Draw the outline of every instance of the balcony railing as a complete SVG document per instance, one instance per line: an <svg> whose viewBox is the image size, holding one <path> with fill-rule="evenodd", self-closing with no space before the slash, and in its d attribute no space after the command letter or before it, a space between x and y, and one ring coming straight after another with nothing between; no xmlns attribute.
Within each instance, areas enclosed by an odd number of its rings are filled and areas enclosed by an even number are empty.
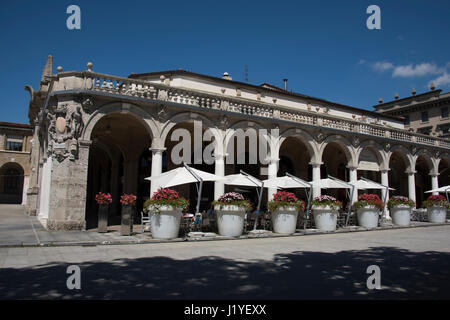
<svg viewBox="0 0 450 320"><path fill-rule="evenodd" d="M346 132L358 133L381 138L386 138L399 141L415 143L435 147L450 148L450 140L443 139L389 127L378 123L369 123L341 118L325 114L317 114L312 112L297 110L279 105L245 99L210 93L192 89L182 89L168 86L162 83L151 83L144 80L119 77L87 71L81 72L69 72L58 75L60 78L66 76L83 77L83 85L82 89L95 92L104 92L136 97L195 106L207 109L220 109L235 113L257 116L265 118L279 119L303 124L334 129Z"/></svg>

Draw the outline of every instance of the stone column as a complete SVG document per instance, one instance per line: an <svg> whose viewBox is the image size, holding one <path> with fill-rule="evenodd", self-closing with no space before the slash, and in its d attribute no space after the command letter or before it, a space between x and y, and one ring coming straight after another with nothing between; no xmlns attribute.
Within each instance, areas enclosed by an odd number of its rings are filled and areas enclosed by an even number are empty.
<svg viewBox="0 0 450 320"><path fill-rule="evenodd" d="M225 176L225 168L224 155L222 154L215 154L215 174L219 176ZM214 187L214 200L217 200L223 193L224 195L225 186L224 188L224 183L220 182L215 182Z"/></svg>
<svg viewBox="0 0 450 320"><path fill-rule="evenodd" d="M5 150L6 135L4 134L0 134L0 150Z"/></svg>
<svg viewBox="0 0 450 320"><path fill-rule="evenodd" d="M430 189L435 189L439 188L438 179L439 173L436 173L432 172L429 174L431 178L431 184L432 188ZM438 195L440 193L436 192L431 193L434 195Z"/></svg>
<svg viewBox="0 0 450 320"><path fill-rule="evenodd" d="M405 172L408 176L408 184L409 198L415 202L416 201L415 182L415 175L416 171L410 170L409 170Z"/></svg>
<svg viewBox="0 0 450 320"><path fill-rule="evenodd" d="M40 157L40 143L38 133L40 129L40 125L34 125L34 132L32 140L30 165L29 186L26 191L27 195L26 200L26 206L28 215L33 216L37 215L38 210L39 196L39 173L40 165L39 167ZM0 146L3 148L3 145Z"/></svg>
<svg viewBox="0 0 450 320"><path fill-rule="evenodd" d="M314 182L321 180L321 167L322 163L314 162L309 163L312 165L312 177ZM321 195L321 188L317 187L313 187L313 198L317 197Z"/></svg>
<svg viewBox="0 0 450 320"><path fill-rule="evenodd" d="M54 158L52 162L49 207L49 218L47 224L47 229L58 230L70 230L74 229L79 230L84 230L86 225L85 223L86 199L88 169L89 149L92 142L78 140L78 155L73 161L68 158L62 159Z"/></svg>
<svg viewBox="0 0 450 320"><path fill-rule="evenodd" d="M279 158L277 157L278 158L273 158L269 159L268 170L268 179L272 179L277 177L278 168L278 164ZM277 191L277 189L275 188L268 188L268 201L269 201L273 200L273 196Z"/></svg>
<svg viewBox="0 0 450 320"><path fill-rule="evenodd" d="M389 169L382 169L381 171L380 169L381 175L381 184L386 186L389 187L389 180L388 175ZM382 190L382 199L386 204L387 207L387 205L388 200L389 202L389 189L386 194L386 190ZM386 215L386 219L390 220L391 219L389 210L388 209L386 206L385 210Z"/></svg>
<svg viewBox="0 0 450 320"><path fill-rule="evenodd" d="M357 166L347 166L347 167L349 170L349 182L356 182L357 180ZM351 201L352 204L358 200L358 189L356 188L355 187L354 192Z"/></svg>
<svg viewBox="0 0 450 320"><path fill-rule="evenodd" d="M111 184L110 188L113 201L111 205L110 206L111 212L111 216L115 217L118 213L119 201L120 196L119 193L119 186L120 188L119 181L119 162L118 158L114 159L113 159L111 167Z"/></svg>
<svg viewBox="0 0 450 320"><path fill-rule="evenodd" d="M152 153L151 176L157 176L161 174L162 172L162 156L165 149L166 148L153 148L153 147L149 149L153 152ZM150 197L157 191L160 186L159 182L157 181L151 181L150 193Z"/></svg>

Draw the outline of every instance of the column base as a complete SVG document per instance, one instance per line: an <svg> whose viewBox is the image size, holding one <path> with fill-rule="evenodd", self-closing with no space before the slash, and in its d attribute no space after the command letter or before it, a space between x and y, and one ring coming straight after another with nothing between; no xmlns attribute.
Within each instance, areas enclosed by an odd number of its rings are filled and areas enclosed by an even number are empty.
<svg viewBox="0 0 450 320"><path fill-rule="evenodd" d="M85 230L86 228L85 221L67 220L47 220L46 225L47 230Z"/></svg>

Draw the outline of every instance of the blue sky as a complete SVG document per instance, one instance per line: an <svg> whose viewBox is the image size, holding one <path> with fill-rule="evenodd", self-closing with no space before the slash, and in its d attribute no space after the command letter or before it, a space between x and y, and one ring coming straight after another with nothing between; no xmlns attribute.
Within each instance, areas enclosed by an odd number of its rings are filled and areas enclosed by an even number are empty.
<svg viewBox="0 0 450 320"><path fill-rule="evenodd" d="M244 65L248 65L249 82L258 85L265 81L282 87L282 78L289 78L288 87L296 92L371 110L381 96L385 101L392 100L397 91L401 97L409 96L413 87L420 93L428 91L431 80L443 91L450 91L450 1L414 0L365 1L361 0L329 1L264 1L195 1L139 1L135 0L121 1L46 1L0 0L0 69L2 75L0 79L1 104L0 121L17 122L28 122L27 115L29 96L23 88L27 83L38 89L41 74L47 55L54 56L54 73L59 65L65 70L85 70L87 61L94 62L94 71L122 76L137 73L180 68L219 77L226 71L236 80L245 81ZM81 30L68 30L66 26L66 7L76 3L81 9ZM377 4L381 10L381 30L370 30L366 28L367 6Z"/></svg>

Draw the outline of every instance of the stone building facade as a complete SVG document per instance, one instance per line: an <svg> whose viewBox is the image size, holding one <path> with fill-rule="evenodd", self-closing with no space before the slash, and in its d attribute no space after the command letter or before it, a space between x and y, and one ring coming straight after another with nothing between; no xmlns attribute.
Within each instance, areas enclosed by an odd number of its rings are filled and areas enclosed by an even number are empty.
<svg viewBox="0 0 450 320"><path fill-rule="evenodd" d="M22 204L26 204L26 198L29 181L30 167L30 161L32 130L31 126L27 124L0 122L0 203Z"/></svg>
<svg viewBox="0 0 450 320"><path fill-rule="evenodd" d="M395 100L384 103L382 102L374 107L377 112L388 115L403 117L405 121L405 129L410 131L443 138L450 138L450 92L442 93L442 90L436 88L432 85L429 92L416 95L416 91L413 89L411 97L399 99L397 94Z"/></svg>
<svg viewBox="0 0 450 320"><path fill-rule="evenodd" d="M419 206L425 195L424 191L443 184L449 184L450 142L441 138L420 134L406 130L402 119L287 91L273 86L260 86L234 81L227 73L222 77L213 77L181 70L137 74L121 77L94 72L91 62L84 71L65 71L59 66L57 74L53 74L52 58L48 57L38 91L26 86L31 95L29 117L34 129L27 207L30 214L36 214L48 229L82 229L95 227L97 210L94 197L97 192L111 192L114 201L110 208L109 223L120 221L120 205L118 199L122 193L138 194L138 206L159 187L156 183L151 185L144 178L178 167L172 156L180 139L176 130L182 129L194 135L209 133L209 139L191 141L190 152L183 151L192 161L194 167L223 176L243 170L262 179L274 177L288 172L307 180L318 180L329 175L352 182L363 175L396 189L391 194L401 194L416 200ZM251 128L265 133L257 138L267 146L267 153L256 164L237 163L238 151L247 159L251 156L254 145L247 140L243 151L237 150L235 140L238 129L247 132ZM242 192L253 201L253 190L209 182L205 183L202 204L203 208L224 192L234 190ZM213 141L213 163L196 162L196 155L207 149L209 141ZM175 188L184 196L195 202L195 185L184 185ZM340 198L345 196L339 190L325 191L315 188L314 195L327 192ZM270 199L275 190L269 190L265 195L265 200ZM295 190L301 197L303 190Z"/></svg>

